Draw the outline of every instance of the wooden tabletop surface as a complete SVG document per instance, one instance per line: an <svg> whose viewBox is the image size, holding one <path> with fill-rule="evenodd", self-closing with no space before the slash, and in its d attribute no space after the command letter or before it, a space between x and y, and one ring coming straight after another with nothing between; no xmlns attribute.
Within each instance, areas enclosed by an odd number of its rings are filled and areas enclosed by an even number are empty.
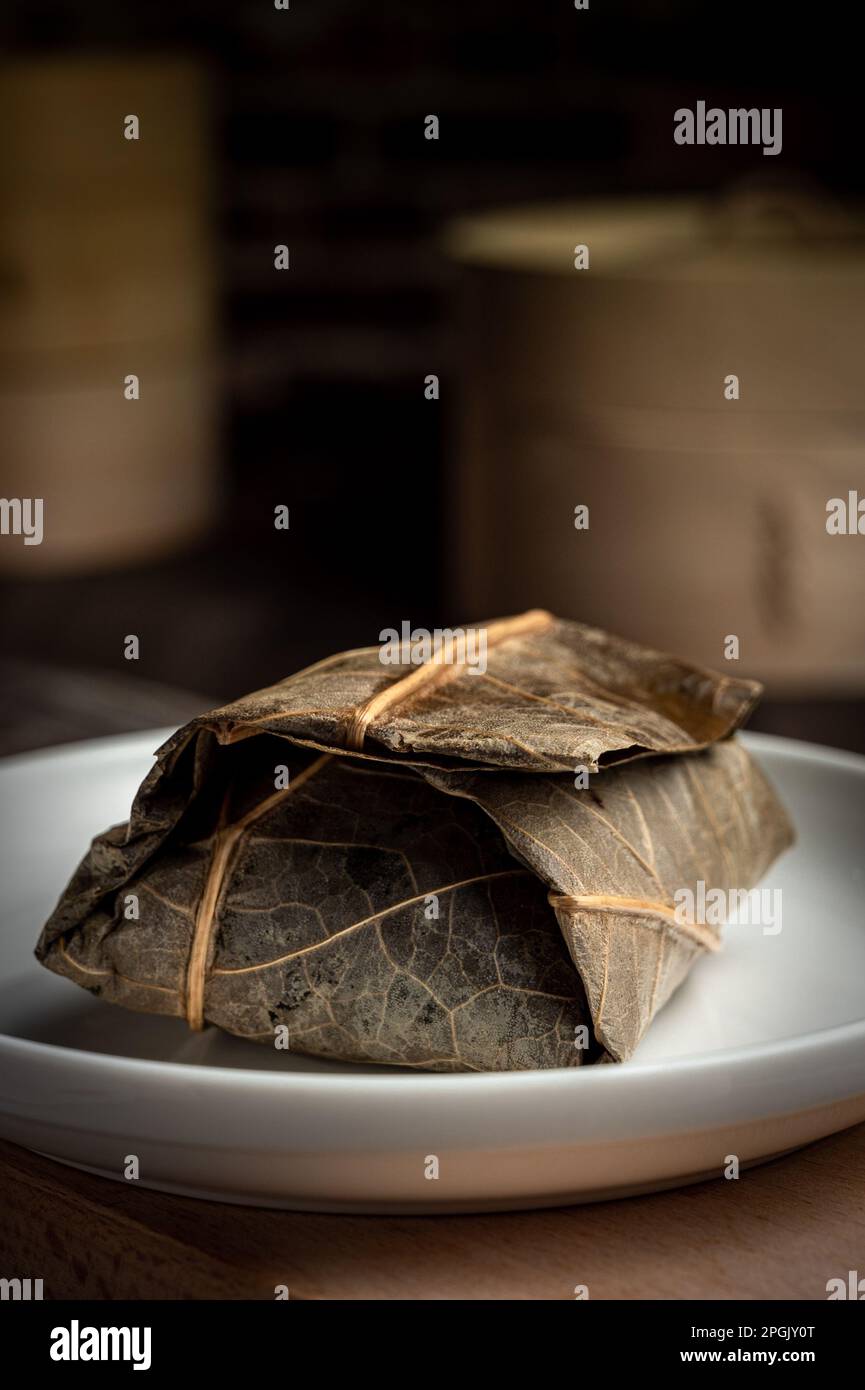
<svg viewBox="0 0 865 1390"><path fill-rule="evenodd" d="M718 1180L650 1196L535 1212L443 1217L370 1217L303 1214L227 1205L165 1195L82 1173L8 1144L0 1144L0 1273L44 1279L44 1298L143 1299L273 1299L277 1285L287 1285L290 1298L306 1300L573 1299L575 1286L586 1285L591 1299L826 1299L826 1280L865 1268L865 1124L743 1173L737 1181Z"/></svg>

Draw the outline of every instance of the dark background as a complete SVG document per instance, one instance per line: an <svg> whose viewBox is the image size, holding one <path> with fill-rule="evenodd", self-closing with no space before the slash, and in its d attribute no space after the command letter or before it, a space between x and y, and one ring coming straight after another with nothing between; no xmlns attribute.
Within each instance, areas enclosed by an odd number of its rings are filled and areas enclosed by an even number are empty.
<svg viewBox="0 0 865 1390"><path fill-rule="evenodd" d="M206 59L212 75L216 245L221 346L219 397L226 499L221 523L196 544L158 563L34 580L5 577L0 584L0 636L5 662L0 709L0 747L5 751L184 718L199 707L271 682L335 649L375 642L380 628L409 618L430 628L490 615L454 613L449 596L447 464L463 364L452 304L454 274L436 245L440 227L454 213L536 198L704 189L734 181L752 163L747 149L715 149L711 162L670 140L671 110L701 98L726 106L783 106L785 147L795 145L799 169L832 192L862 192L860 88L855 45L827 7L686 4L685 0L592 0L589 12L575 12L569 1L529 5L502 0L415 4L385 0L293 0L289 13L274 12L269 0L120 5L108 0L28 0L3 6L0 33L7 61L32 52L180 52ZM765 703L757 726L863 749L862 703L848 699ZM275 497L292 506L289 536L261 526L261 499ZM132 679L116 634L140 632L143 654ZM271 248L282 239L291 244L292 272L274 277ZM434 110L443 122L438 143L422 139L423 115ZM422 395L427 372L441 376L442 400L432 406Z"/></svg>

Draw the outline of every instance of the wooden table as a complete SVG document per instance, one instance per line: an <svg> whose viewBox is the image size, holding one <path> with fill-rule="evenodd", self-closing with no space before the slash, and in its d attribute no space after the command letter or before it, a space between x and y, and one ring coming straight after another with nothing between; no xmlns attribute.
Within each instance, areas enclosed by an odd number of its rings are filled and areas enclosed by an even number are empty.
<svg viewBox="0 0 865 1390"><path fill-rule="evenodd" d="M476 1216L406 1218L334 1216L260 1210L169 1196L83 1174L8 1144L0 1144L0 1273L44 1278L44 1298L145 1299L273 1299L276 1285L287 1285L293 1299L513 1299L570 1300L578 1283L587 1285L591 1299L826 1299L826 1280L865 1268L865 1124L745 1173L736 1181L719 1180L652 1196L547 1211Z"/></svg>

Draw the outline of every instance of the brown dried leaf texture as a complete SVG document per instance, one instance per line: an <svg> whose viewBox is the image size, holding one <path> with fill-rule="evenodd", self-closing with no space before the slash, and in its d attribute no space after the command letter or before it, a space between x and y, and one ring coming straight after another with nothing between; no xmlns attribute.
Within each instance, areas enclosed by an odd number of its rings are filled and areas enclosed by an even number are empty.
<svg viewBox="0 0 865 1390"><path fill-rule="evenodd" d="M281 684L193 722L167 742L137 796L128 824L97 837L41 935L36 954L46 965L109 1001L143 1011L178 1015L272 1045L276 1026L286 1024L291 1050L324 1057L444 1070L552 1067L630 1055L649 1022L711 940L709 930L682 929L671 916L672 893L679 887L751 887L792 837L786 818L760 770L733 739L700 753L641 759L593 777L590 790L575 791L572 776L500 769L517 747L521 766L557 767L582 749L582 761L688 737L700 740L742 718L754 696L734 684L631 647L604 658L605 680L622 687L625 666L632 681L630 695L587 694L601 680L598 661L585 660L580 693L563 703L577 639L555 623L534 667L526 650L501 655L492 684L467 675L392 712L359 755L319 750L342 726L345 709L377 692L368 654L337 660L323 669ZM317 681L319 704L333 710L329 726L285 707ZM575 1027L588 1023L594 1040L587 1053L575 1046ZM288 788L275 790L274 770L282 764L291 770ZM138 896L139 918L126 919L128 895ZM635 692L650 689L653 702L643 709Z"/></svg>
<svg viewBox="0 0 865 1390"><path fill-rule="evenodd" d="M558 920L586 992L596 1038L615 1060L630 1056L657 1011L667 1001L701 952L716 945L714 928L678 922L673 894L683 887L695 892L700 879L710 889L751 889L793 839L790 824L764 774L740 743L731 738L697 755L648 760L608 771L584 791L575 791L568 778L427 774L434 782L475 801L496 821L515 855L550 885L552 901L560 894L572 901L555 907Z"/></svg>
<svg viewBox="0 0 865 1390"><path fill-rule="evenodd" d="M264 737L217 753L224 767L213 779L209 834L179 825L155 855L150 840L153 810L145 801L124 845L113 831L96 841L67 899L46 929L39 951L45 963L112 1002L151 1012L186 1015L196 922L221 832L217 801L229 785L228 825L241 825L222 876L203 962L203 1017L230 1032L273 1044L276 1025L287 1024L291 1050L315 1055L446 1070L576 1065L584 1058L575 1045L574 1026L589 1022L584 994L540 882L513 859L491 821L472 805L440 794L414 773L347 759L320 757ZM285 793L273 793L273 768L281 761L292 771ZM140 898L140 920L124 920L124 901L131 892Z"/></svg>
<svg viewBox="0 0 865 1390"><path fill-rule="evenodd" d="M490 647L484 673L465 667L454 680L421 693L373 722L366 731L365 752L435 761L456 758L475 764L543 772L572 771L577 763L591 770L646 754L694 751L727 736L743 723L761 694L756 682L717 675L585 625L541 615L549 621L539 630ZM319 747L345 746L345 729L356 709L415 668L380 664L378 647L336 655L265 690L250 695L218 712L226 733L250 728L302 738Z"/></svg>

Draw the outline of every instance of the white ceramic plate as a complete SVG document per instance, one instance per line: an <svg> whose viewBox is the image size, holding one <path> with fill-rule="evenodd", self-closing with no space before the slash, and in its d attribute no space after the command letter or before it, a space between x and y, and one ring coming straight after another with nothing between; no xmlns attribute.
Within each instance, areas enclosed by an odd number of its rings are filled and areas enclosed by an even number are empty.
<svg viewBox="0 0 865 1390"><path fill-rule="evenodd" d="M28 755L0 763L0 1136L120 1180L127 1154L138 1155L142 1185L203 1197L302 1209L384 1212L437 1212L551 1205L628 1194L720 1175L731 1153L744 1164L761 1161L865 1119L865 871L861 836L865 819L865 758L763 736L747 737L790 810L800 838L763 884L783 891L783 926L776 936L748 926L727 928L725 950L700 962L652 1028L632 1061L624 1065L504 1074L435 1075L314 1062L209 1031L191 1035L182 1021L133 1014L104 1003L39 966L31 954L40 928L93 834L126 817L132 796L164 734L157 730ZM432 1155L438 1157L438 1179L425 1177Z"/></svg>

